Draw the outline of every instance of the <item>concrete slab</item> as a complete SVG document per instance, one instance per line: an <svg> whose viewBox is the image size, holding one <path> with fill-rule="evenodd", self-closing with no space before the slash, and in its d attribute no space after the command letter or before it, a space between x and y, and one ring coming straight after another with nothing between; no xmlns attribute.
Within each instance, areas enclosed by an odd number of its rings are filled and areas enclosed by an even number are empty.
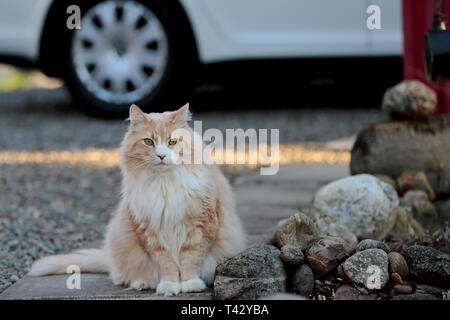
<svg viewBox="0 0 450 320"><path fill-rule="evenodd" d="M68 279L69 275L57 275L41 277L32 277L26 276L11 287L4 291L0 296L1 299L162 299L163 297L156 295L155 290L150 290L140 291L130 290L120 286L115 286L106 274L81 274L80 279L80 289L68 289L66 283ZM186 299L211 299L211 291L208 292L185 294L173 298Z"/></svg>
<svg viewBox="0 0 450 320"><path fill-rule="evenodd" d="M258 171L250 175L238 178L233 185L236 198L237 210L243 221L245 229L249 235L250 246L270 241L273 237L278 221L294 214L300 208L307 207L314 194L320 186L329 182L349 175L348 165L319 165L291 164L289 165L281 166L278 174L273 176L261 176ZM164 299L151 290L139 292L118 286L114 286L106 274L81 274L81 289L67 289L66 282L70 275L58 275L42 277L24 277L2 293L0 299ZM184 294L170 299L211 299L211 288L207 292L192 294Z"/></svg>

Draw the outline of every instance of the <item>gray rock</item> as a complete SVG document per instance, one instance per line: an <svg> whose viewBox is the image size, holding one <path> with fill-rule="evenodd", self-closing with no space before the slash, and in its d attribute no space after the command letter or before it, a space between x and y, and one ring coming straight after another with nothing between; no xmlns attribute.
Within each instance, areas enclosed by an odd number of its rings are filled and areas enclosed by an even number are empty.
<svg viewBox="0 0 450 320"><path fill-rule="evenodd" d="M450 283L450 255L439 251L433 248L418 245L414 245L403 250L402 253L408 265L411 277L419 281L423 281L430 284L435 284L444 286L448 286Z"/></svg>
<svg viewBox="0 0 450 320"><path fill-rule="evenodd" d="M350 168L352 174L368 173L375 174L384 174L397 179L404 171L415 170L424 172L437 196L450 195L450 165L448 161L450 157L450 115L443 114L441 115L432 115L421 121L404 120L376 123L359 133L351 153L351 161Z"/></svg>
<svg viewBox="0 0 450 320"><path fill-rule="evenodd" d="M396 209L398 206L398 197L396 191L389 185L383 182L371 175L363 174L337 180L324 186L317 192L311 205L311 211L317 210L335 218L350 231L359 238L383 239L387 235L394 225L396 217Z"/></svg>
<svg viewBox="0 0 450 320"><path fill-rule="evenodd" d="M280 292L284 292L286 289L285 278L237 278L222 276L216 276L214 283L214 287L213 298L221 300L253 300Z"/></svg>
<svg viewBox="0 0 450 320"><path fill-rule="evenodd" d="M309 266L304 264L298 268L298 269L295 273L292 280L292 291L293 291L303 296L307 297L313 292L315 283L313 272Z"/></svg>
<svg viewBox="0 0 450 320"><path fill-rule="evenodd" d="M440 299L434 295L422 293L414 293L412 294L407 294L397 295L391 298L391 300L442 300Z"/></svg>
<svg viewBox="0 0 450 320"><path fill-rule="evenodd" d="M388 89L383 96L382 105L382 109L394 114L399 114L408 117L414 117L412 118L422 117L426 115L431 114L435 111L437 102L437 96L434 90L417 80L407 80L401 82L395 86Z"/></svg>
<svg viewBox="0 0 450 320"><path fill-rule="evenodd" d="M409 269L407 264L403 256L400 254L396 252L391 252L388 254L389 264L389 273L395 273L399 274L402 278L406 277L409 273Z"/></svg>
<svg viewBox="0 0 450 320"><path fill-rule="evenodd" d="M247 278L258 277L262 278L267 277L276 277L285 276L283 264L280 258L280 250L273 246L269 245L262 245L254 247L245 250L239 254L225 261L216 267L216 275Z"/></svg>
<svg viewBox="0 0 450 320"><path fill-rule="evenodd" d="M348 250L345 244L340 243L325 239L321 239L313 244L309 249L307 253L307 259L311 267L314 271L319 277L324 275L336 267L343 259L347 257Z"/></svg>
<svg viewBox="0 0 450 320"><path fill-rule="evenodd" d="M286 291L286 273L282 262L280 258L280 252L276 247L269 245L263 245L250 248L218 265L216 269L216 273L214 283L214 299L256 299L260 297Z"/></svg>
<svg viewBox="0 0 450 320"><path fill-rule="evenodd" d="M384 288L389 279L388 268L388 255L382 249L368 249L356 253L345 261L343 268L346 276L356 284L364 287L370 290L376 290Z"/></svg>
<svg viewBox="0 0 450 320"><path fill-rule="evenodd" d="M393 287L393 291L394 295L407 294L411 294L413 292L413 288L411 286L407 285L396 285Z"/></svg>
<svg viewBox="0 0 450 320"><path fill-rule="evenodd" d="M376 249L381 249L387 253L389 253L391 250L389 246L385 243L381 241L370 239L365 239L358 243L357 247L356 245L356 250L357 252L369 249L373 249L378 248Z"/></svg>
<svg viewBox="0 0 450 320"><path fill-rule="evenodd" d="M302 264L304 260L304 256L302 250L298 247L289 244L282 246L280 257L282 261L288 265L294 266L298 266Z"/></svg>
<svg viewBox="0 0 450 320"><path fill-rule="evenodd" d="M318 238L318 235L314 225L311 219L303 213L299 212L287 220L276 233L276 237L277 243L280 248L288 244L298 247L303 250L312 242Z"/></svg>
<svg viewBox="0 0 450 320"><path fill-rule="evenodd" d="M338 287L335 293L334 300L376 300L378 295L374 294L363 294L357 289L349 285L340 285L342 286Z"/></svg>
<svg viewBox="0 0 450 320"><path fill-rule="evenodd" d="M343 225L335 218L321 211L316 208L311 208L309 214L321 238L322 237L335 237L340 238L347 242L347 243L356 245L358 241L356 236Z"/></svg>

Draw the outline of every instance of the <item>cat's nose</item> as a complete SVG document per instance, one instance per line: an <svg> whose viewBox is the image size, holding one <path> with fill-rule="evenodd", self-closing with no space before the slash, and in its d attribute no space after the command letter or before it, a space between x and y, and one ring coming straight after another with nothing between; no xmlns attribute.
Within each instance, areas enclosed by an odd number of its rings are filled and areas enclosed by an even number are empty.
<svg viewBox="0 0 450 320"><path fill-rule="evenodd" d="M158 157L162 160L167 156L164 154L157 154Z"/></svg>

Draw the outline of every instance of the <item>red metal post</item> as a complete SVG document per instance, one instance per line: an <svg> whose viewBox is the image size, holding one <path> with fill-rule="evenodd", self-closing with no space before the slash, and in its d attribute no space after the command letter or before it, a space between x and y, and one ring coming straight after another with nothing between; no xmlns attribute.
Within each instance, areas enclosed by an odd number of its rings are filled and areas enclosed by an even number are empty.
<svg viewBox="0 0 450 320"><path fill-rule="evenodd" d="M403 0L403 22L404 44L403 67L403 76L405 80L412 79L417 79L427 84L437 92L438 96L438 100L437 113L450 113L450 81L439 83L429 83L426 78L424 65L423 50L423 41L424 31L432 28L433 17L436 11L436 0ZM445 16L448 28L450 28L450 0L442 0L442 7Z"/></svg>

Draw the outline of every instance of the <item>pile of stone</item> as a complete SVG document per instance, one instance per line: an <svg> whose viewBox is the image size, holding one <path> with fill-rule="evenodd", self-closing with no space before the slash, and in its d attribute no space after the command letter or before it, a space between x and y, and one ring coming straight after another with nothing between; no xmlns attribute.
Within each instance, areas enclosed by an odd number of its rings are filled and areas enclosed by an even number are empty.
<svg viewBox="0 0 450 320"><path fill-rule="evenodd" d="M374 175L360 174L335 181L319 189L312 202L309 214L321 234L339 237L350 243L354 243L359 239L368 239L383 240L387 238L402 240L413 241L422 236L432 235L437 239L441 239L440 249L450 254L450 247L443 237L450 221L450 198L443 197L437 198L436 194L424 171L404 171L397 179L381 174Z"/></svg>
<svg viewBox="0 0 450 320"><path fill-rule="evenodd" d="M401 209L410 213L420 222L426 231L433 233L441 226L450 220L450 114L433 114L436 108L437 99L434 91L419 81L412 80L403 82L385 92L381 108L390 112L392 120L386 122L376 123L359 133L352 151L351 164L351 174L369 173L394 186L401 197L400 202Z"/></svg>
<svg viewBox="0 0 450 320"><path fill-rule="evenodd" d="M305 298L322 300L329 299L339 300L348 299L362 300L371 299L444 299L450 288L450 254L435 248L442 243L449 244L450 232L448 228L440 233L441 242L426 235L420 223L414 218L413 214L402 208L405 196L413 204L423 206L422 197L434 190L428 185L413 186L414 194L405 192L404 197L399 199L397 192L398 185L405 187L412 181L398 183L366 174L361 174L331 182L318 190L306 214L300 212L281 222L273 243L250 248L217 267L213 295L217 299L255 299L286 291L300 295Z"/></svg>
<svg viewBox="0 0 450 320"><path fill-rule="evenodd" d="M318 190L305 214L301 212L281 222L273 243L251 248L218 266L214 285L214 296L218 299L253 299L288 291L310 299L359 300L384 299L450 299L450 115L434 115L437 99L434 91L417 81L405 81L387 91L383 99L382 108L390 112L391 120L373 125L359 134L352 150L351 169L353 176L331 182Z"/></svg>
<svg viewBox="0 0 450 320"><path fill-rule="evenodd" d="M448 297L450 286L450 256L431 247L416 245L405 247L371 239L362 240L356 246L336 237L319 236L310 219L301 212L292 217L281 227L276 236L276 245L266 244L248 249L217 267L214 285L214 298L219 299L255 299L287 291L298 294L308 299L327 300L376 300L382 299L405 300L440 300Z"/></svg>

